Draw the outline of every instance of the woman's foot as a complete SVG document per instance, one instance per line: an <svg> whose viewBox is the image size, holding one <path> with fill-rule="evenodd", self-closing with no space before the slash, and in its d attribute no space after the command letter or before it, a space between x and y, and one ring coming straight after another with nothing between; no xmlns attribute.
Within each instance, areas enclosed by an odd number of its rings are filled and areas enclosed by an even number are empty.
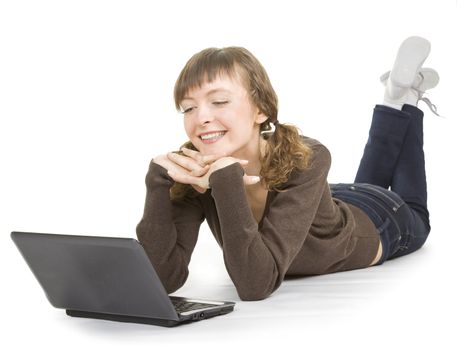
<svg viewBox="0 0 457 350"><path fill-rule="evenodd" d="M419 100L423 100L436 115L438 115L435 104L434 106L429 99L423 96L427 90L431 89L437 86L439 81L439 77L438 72L431 68L420 68L416 75L412 85L405 94L401 97L401 104L397 102L396 106L400 106L399 110L404 104L408 104L416 106ZM389 71L380 76L380 80L386 87L391 72Z"/></svg>
<svg viewBox="0 0 457 350"><path fill-rule="evenodd" d="M403 41L398 51L392 70L386 79L386 87L384 99L384 104L400 110L405 103L410 104L417 105L418 97L417 93L412 92L413 87L421 85L422 78L418 73L423 63L430 53L430 43L426 39L416 36L412 36Z"/></svg>

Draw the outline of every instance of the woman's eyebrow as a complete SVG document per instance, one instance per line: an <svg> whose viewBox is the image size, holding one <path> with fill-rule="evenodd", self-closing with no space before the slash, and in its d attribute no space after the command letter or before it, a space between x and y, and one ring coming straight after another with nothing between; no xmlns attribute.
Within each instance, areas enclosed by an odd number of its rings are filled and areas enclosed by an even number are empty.
<svg viewBox="0 0 457 350"><path fill-rule="evenodd" d="M221 92L230 93L230 90L222 88L216 88L209 90L205 95L205 97L217 93ZM183 101L186 100L193 100L193 97L186 95L185 97L184 95Z"/></svg>
<svg viewBox="0 0 457 350"><path fill-rule="evenodd" d="M206 93L206 96L216 93L221 92L230 92L229 90L222 88L216 88L211 90Z"/></svg>

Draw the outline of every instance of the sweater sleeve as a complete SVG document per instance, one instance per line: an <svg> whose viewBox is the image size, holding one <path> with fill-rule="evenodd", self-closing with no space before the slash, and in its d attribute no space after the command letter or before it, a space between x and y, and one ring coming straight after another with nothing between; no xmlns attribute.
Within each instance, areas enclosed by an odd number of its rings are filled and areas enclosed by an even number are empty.
<svg viewBox="0 0 457 350"><path fill-rule="evenodd" d="M170 199L170 189L174 181L169 177L165 168L151 161L146 178L146 186L147 190L143 217L136 228L137 235L167 292L172 293L181 287L185 282L188 276L188 265L198 237L198 232L204 217L203 211L197 198L186 198L176 201Z"/></svg>
<svg viewBox="0 0 457 350"><path fill-rule="evenodd" d="M244 169L237 163L215 171L210 177L210 184L221 226L223 255L227 270L242 300L257 300L264 299L277 289L283 281L285 274L295 257L302 247L307 236L320 202L325 186L328 186L327 177L331 161L330 154L326 147L320 144L313 148L313 154L309 168L303 171L293 171L285 187L285 191L277 194L269 205L266 213L260 225L258 225L252 214L246 195L243 179Z"/></svg>

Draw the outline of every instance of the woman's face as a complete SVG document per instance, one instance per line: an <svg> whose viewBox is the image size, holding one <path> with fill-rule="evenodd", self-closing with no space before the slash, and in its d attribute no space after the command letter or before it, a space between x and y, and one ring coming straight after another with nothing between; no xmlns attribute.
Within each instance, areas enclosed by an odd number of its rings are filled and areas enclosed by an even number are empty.
<svg viewBox="0 0 457 350"><path fill-rule="evenodd" d="M267 119L251 101L250 96L241 82L241 79L236 77L232 78L226 75L220 75L210 83L207 82L189 91L180 103L184 116L184 124L185 130L191 142L203 154L219 154L223 153L227 156L232 156L240 158L247 158L258 155L259 149L259 125Z"/></svg>

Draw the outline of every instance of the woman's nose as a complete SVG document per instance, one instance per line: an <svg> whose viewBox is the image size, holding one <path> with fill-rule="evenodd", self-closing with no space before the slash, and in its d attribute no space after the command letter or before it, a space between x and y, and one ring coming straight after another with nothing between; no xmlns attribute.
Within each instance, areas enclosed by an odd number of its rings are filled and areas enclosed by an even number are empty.
<svg viewBox="0 0 457 350"><path fill-rule="evenodd" d="M214 116L213 112L210 108L203 106L201 106L201 107L197 109L197 119L199 124L201 125L205 124L214 120Z"/></svg>

